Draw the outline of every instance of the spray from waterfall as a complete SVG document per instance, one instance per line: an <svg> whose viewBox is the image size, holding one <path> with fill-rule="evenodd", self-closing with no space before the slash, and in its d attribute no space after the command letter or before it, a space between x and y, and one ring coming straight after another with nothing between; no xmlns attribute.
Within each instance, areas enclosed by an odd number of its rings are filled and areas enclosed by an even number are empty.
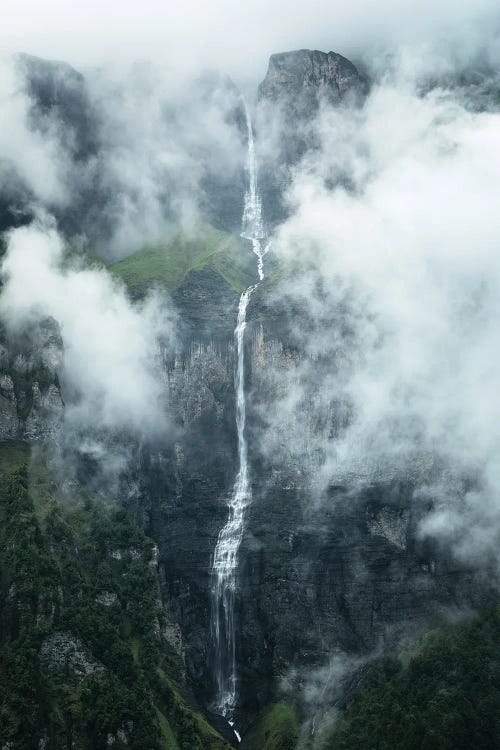
<svg viewBox="0 0 500 750"><path fill-rule="evenodd" d="M222 715L233 725L233 716L237 701L236 637L235 601L237 578L238 554L244 531L245 511L252 498L248 461L248 447L245 433L246 415L246 404L244 370L244 339L247 309L251 296L264 278L264 257L270 247L265 242L261 199L258 192L257 169L252 121L247 104L243 99L246 117L248 145L247 159L248 189L245 196L241 236L251 242L253 251L257 257L258 282L248 287L240 296L237 323L234 334L237 357L235 374L236 418L238 449L238 472L228 504L228 519L219 534L213 557L212 570L213 585L212 594L214 655L216 688L215 710Z"/></svg>

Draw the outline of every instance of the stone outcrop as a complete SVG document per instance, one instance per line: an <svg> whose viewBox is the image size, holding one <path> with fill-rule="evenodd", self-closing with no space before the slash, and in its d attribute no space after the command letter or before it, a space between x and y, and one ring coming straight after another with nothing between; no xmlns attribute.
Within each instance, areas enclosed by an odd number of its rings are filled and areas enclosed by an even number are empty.
<svg viewBox="0 0 500 750"><path fill-rule="evenodd" d="M58 673L71 675L75 680L80 681L97 672L103 671L103 666L96 661L88 651L80 640L68 633L56 632L45 638L41 644L40 653L40 660L44 669L51 674Z"/></svg>
<svg viewBox="0 0 500 750"><path fill-rule="evenodd" d="M69 150L73 158L79 161L96 154L98 146L97 136L98 132L98 123L91 102L84 76L65 62L47 60L21 53L17 59L17 65L25 86L26 92L33 103L30 115L32 128L44 132L49 129L51 121L59 126L59 135L65 148Z"/></svg>
<svg viewBox="0 0 500 750"><path fill-rule="evenodd" d="M267 73L258 90L257 130L266 144L266 158L259 164L259 181L265 218L268 225L274 225L287 217L288 209L284 197L290 185L294 168L308 150L319 147L314 121L320 112L321 105L331 107L356 107L362 104L368 91L368 82L359 72L352 62L336 52L325 52L303 49L275 54L270 57Z"/></svg>
<svg viewBox="0 0 500 750"><path fill-rule="evenodd" d="M323 96L328 104L336 104L347 98L366 93L367 84L354 65L346 58L335 52L324 52L316 50L301 49L294 51L279 53L271 55L266 75L258 90L259 100L268 100L274 102L285 102L297 113L310 116L317 108Z"/></svg>

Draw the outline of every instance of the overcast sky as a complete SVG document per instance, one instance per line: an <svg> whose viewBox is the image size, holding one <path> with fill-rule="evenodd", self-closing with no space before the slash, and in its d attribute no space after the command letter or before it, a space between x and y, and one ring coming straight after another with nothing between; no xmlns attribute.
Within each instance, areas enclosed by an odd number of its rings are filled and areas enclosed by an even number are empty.
<svg viewBox="0 0 500 750"><path fill-rule="evenodd" d="M499 13L497 0L363 0L270 0L256 0L241 2L234 0L142 0L88 0L84 3L76 3L72 0L2 0L2 29L0 38L4 52L23 51L42 56L67 60L77 66L93 65L115 60L120 62L146 58L176 62L182 66L196 66L202 63L221 68L240 80L260 79L264 75L269 53L303 47L335 50L356 58L370 50L373 44L379 48L409 41L420 42L432 39L444 44L460 36L460 46L473 46L477 37L498 24Z"/></svg>

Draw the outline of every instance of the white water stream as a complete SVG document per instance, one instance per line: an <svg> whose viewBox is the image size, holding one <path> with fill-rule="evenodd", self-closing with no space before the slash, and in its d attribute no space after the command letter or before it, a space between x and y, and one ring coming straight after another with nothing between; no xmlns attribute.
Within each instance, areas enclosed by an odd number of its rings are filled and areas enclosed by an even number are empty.
<svg viewBox="0 0 500 750"><path fill-rule="evenodd" d="M250 286L241 294L236 327L234 333L237 357L235 374L236 418L238 449L238 472L228 504L228 519L218 536L212 563L212 604L215 676L217 690L215 710L227 719L232 727L237 698L235 598L237 581L238 554L244 531L245 511L252 498L248 461L248 449L245 432L246 416L244 341L247 308L252 294L264 278L264 257L270 246L265 244L261 199L258 192L257 171L253 130L250 113L244 101L248 139L247 168L249 183L245 196L241 236L252 243L252 249L257 257L258 282ZM238 732L234 729L236 737L240 739Z"/></svg>

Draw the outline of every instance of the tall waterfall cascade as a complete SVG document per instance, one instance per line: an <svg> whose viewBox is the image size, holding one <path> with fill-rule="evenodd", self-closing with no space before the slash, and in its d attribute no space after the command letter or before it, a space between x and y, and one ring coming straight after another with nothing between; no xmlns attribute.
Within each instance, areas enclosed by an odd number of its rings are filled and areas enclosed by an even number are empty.
<svg viewBox="0 0 500 750"><path fill-rule="evenodd" d="M264 278L264 258L269 248L266 243L262 214L262 204L258 189L258 179L253 128L248 105L243 101L246 117L248 150L247 157L248 188L245 195L241 236L250 241L257 260L258 281L246 289L240 297L236 327L234 333L236 352L235 385L238 452L238 472L228 504L228 517L218 536L212 563L212 620L216 689L215 710L233 726L233 717L237 702L237 683L235 601L237 582L238 554L244 531L245 512L252 499L248 460L248 447L245 433L246 413L244 342L247 309L251 296Z"/></svg>

